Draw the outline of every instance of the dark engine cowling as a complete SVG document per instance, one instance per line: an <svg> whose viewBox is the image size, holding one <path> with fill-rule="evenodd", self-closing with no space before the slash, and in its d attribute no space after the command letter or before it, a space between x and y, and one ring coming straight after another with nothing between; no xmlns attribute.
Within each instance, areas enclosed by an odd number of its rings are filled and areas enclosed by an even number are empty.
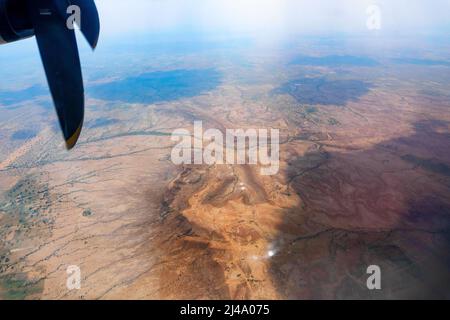
<svg viewBox="0 0 450 320"><path fill-rule="evenodd" d="M0 0L0 43L7 43L31 37L34 35L34 31L31 20L29 17L26 4L26 0Z"/></svg>

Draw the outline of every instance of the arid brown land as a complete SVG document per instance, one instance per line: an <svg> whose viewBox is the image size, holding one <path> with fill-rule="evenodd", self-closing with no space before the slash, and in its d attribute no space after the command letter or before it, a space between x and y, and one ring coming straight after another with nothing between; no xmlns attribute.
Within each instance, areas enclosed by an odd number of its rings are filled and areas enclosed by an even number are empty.
<svg viewBox="0 0 450 320"><path fill-rule="evenodd" d="M247 64L202 58L197 68L211 67L218 70L222 78L217 86L194 94L187 90L173 100L144 103L107 102L103 99L89 98L86 119L103 119L87 125L77 148L71 154L64 151L58 132L50 124L37 128L35 137L22 143L8 141L3 146L0 167L0 298L36 299L178 299L385 298L449 298L450 264L450 124L449 67L405 66L386 61L371 66L306 66L288 63L290 55L280 57L270 53L243 55ZM202 120L206 128L275 128L280 130L280 171L274 176L262 176L257 165L174 165L169 158L174 143L169 136L177 127L191 130L194 120ZM31 123L26 105L3 112L2 139L6 140L16 121ZM368 265L379 265L382 271L382 290L369 291L366 286ZM71 290L66 288L67 266L78 265L81 271L81 290ZM36 111L33 117L44 117Z"/></svg>

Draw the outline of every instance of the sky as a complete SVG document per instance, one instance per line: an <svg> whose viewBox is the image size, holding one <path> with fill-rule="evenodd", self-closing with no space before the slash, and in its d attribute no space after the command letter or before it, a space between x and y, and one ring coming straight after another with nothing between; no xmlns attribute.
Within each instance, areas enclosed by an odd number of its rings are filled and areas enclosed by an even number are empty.
<svg viewBox="0 0 450 320"><path fill-rule="evenodd" d="M289 40L291 36L301 34L314 36L318 34L332 37L341 34L371 34L367 38L369 43L374 39L373 35L383 43L384 35L396 40L398 35L426 35L438 33L450 39L450 0L126 0L96 0L101 22L101 31L98 51L109 43L139 42L142 38L148 39L148 33L163 35L149 38L157 42L167 38L171 41L188 40L186 33L219 35L245 35L245 40L252 36L258 39L253 43L284 43L284 36ZM37 61L37 50L35 38L31 38L26 40L0 46L0 71L11 64L10 56L14 56L16 60L23 59L33 55L34 59L29 62ZM373 4L379 8L381 21L380 30L374 31L368 29L367 22L370 16L367 11ZM77 31L78 43L81 53L86 52L88 57L91 52L81 35ZM178 33L182 36L166 37L166 33Z"/></svg>
<svg viewBox="0 0 450 320"><path fill-rule="evenodd" d="M102 32L104 36L111 36L133 32L139 33L148 32L170 32L185 31L219 33L252 33L262 35L296 33L314 34L321 33L330 33L367 32L368 7L375 5L379 8L381 23L380 32L387 34L450 33L450 0L260 0L100 0L96 0L102 20Z"/></svg>

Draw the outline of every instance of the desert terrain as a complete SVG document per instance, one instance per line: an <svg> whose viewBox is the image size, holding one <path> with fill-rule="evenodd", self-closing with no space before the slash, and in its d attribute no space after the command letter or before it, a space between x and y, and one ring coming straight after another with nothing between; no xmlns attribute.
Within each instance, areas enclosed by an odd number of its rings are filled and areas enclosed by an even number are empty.
<svg viewBox="0 0 450 320"><path fill-rule="evenodd" d="M358 39L343 43L309 39L291 43L289 47L256 48L241 44L222 46L214 44L196 52L184 47L153 52L144 47L114 55L100 48L96 60L86 62L87 109L84 130L75 150L65 152L49 99L39 87L40 77L32 72L28 83L9 88L14 78L5 65L0 98L0 299L309 299L450 298L450 84L450 42L423 45L410 56L404 56L410 43L383 42L384 48L362 46ZM173 165L170 156L174 144L170 134L179 127L191 130L194 122L201 120L206 128L275 128L280 130L280 171L274 176L262 176L257 165ZM369 265L379 265L382 271L382 290L368 291L366 270ZM73 265L81 267L81 289L68 291L66 267Z"/></svg>

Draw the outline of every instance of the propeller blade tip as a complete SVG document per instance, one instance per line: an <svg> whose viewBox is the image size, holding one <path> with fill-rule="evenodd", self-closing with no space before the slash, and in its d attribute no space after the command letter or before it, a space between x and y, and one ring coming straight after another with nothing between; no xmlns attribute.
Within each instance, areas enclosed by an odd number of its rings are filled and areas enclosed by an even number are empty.
<svg viewBox="0 0 450 320"><path fill-rule="evenodd" d="M81 134L82 124L78 127L78 128L73 134L71 137L66 140L66 149L69 150L70 150L74 148L79 138L80 134Z"/></svg>

